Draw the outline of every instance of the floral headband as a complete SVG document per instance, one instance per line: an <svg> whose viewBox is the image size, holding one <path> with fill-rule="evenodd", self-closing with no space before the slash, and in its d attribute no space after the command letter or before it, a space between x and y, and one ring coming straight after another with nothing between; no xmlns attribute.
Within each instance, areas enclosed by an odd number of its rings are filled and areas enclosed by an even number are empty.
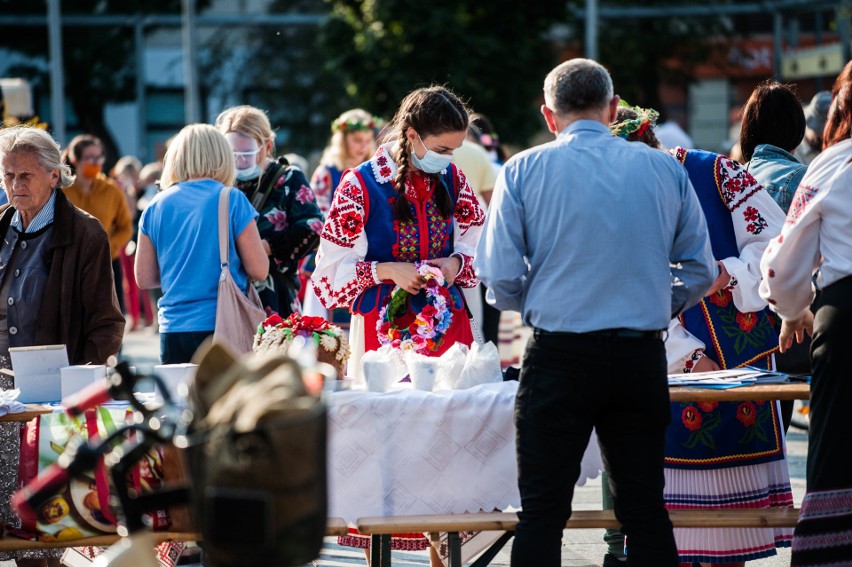
<svg viewBox="0 0 852 567"><path fill-rule="evenodd" d="M372 118L366 121L352 118L345 119L338 118L332 122L331 129L332 133L339 131L345 133L350 133L366 131L371 131L377 127L376 119Z"/></svg>
<svg viewBox="0 0 852 567"><path fill-rule="evenodd" d="M655 110L651 108L646 109L636 106L631 106L622 99L619 106L628 108L636 113L637 117L633 119L629 119L614 123L610 125L611 134L625 139L631 134L635 134L640 137L650 128L655 126L660 114Z"/></svg>

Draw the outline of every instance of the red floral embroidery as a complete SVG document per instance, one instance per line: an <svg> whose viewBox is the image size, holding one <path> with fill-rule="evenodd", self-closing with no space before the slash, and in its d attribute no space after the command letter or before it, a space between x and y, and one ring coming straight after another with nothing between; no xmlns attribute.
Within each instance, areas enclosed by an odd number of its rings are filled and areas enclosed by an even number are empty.
<svg viewBox="0 0 852 567"><path fill-rule="evenodd" d="M693 406L687 406L682 412L681 417L683 425L690 431L696 431L701 428L703 418L696 408Z"/></svg>
<svg viewBox="0 0 852 567"><path fill-rule="evenodd" d="M709 301L715 305L721 307L725 307L730 304L733 298L731 292L727 289L720 289L715 292L708 297Z"/></svg>
<svg viewBox="0 0 852 567"><path fill-rule="evenodd" d="M391 174L391 169L386 166L382 166L380 170L380 175L384 177L389 177Z"/></svg>
<svg viewBox="0 0 852 567"><path fill-rule="evenodd" d="M376 161L379 166L386 166L387 162L387 157L383 155L379 155L381 156L377 157Z"/></svg>
<svg viewBox="0 0 852 567"><path fill-rule="evenodd" d="M736 414L736 419L741 422L744 427L749 427L755 424L757 419L757 409L754 403L750 402L743 402L738 406Z"/></svg>
<svg viewBox="0 0 852 567"><path fill-rule="evenodd" d="M363 226L363 216L354 211L350 211L341 215L338 222L343 231L349 236L354 236L360 233Z"/></svg>
<svg viewBox="0 0 852 567"><path fill-rule="evenodd" d="M334 201L327 220L322 229L321 238L343 247L352 248L356 239L362 232L364 223L363 216L364 204L363 193L360 187L350 179L345 179L341 185L335 193Z"/></svg>
<svg viewBox="0 0 852 567"><path fill-rule="evenodd" d="M746 332L750 332L754 328L757 323L757 316L753 313L744 313L738 312L735 319L740 329Z"/></svg>
<svg viewBox="0 0 852 567"><path fill-rule="evenodd" d="M718 406L718 402L712 401L714 402L699 402L698 406L704 413L709 413L715 410Z"/></svg>
<svg viewBox="0 0 852 567"><path fill-rule="evenodd" d="M471 226L483 226L485 219L485 213L479 205L477 198L468 184L464 175L460 170L456 169L458 185L461 189L458 196L454 213L455 218L458 223L461 234L465 234Z"/></svg>
<svg viewBox="0 0 852 567"><path fill-rule="evenodd" d="M723 200L731 212L744 203L756 192L762 190L761 185L738 163L724 156L719 156L716 161L715 170L717 183ZM756 234L760 232L761 228Z"/></svg>
<svg viewBox="0 0 852 567"><path fill-rule="evenodd" d="M356 262L356 281L360 287L360 292L379 283L377 282L373 272L373 263L369 261Z"/></svg>
<svg viewBox="0 0 852 567"><path fill-rule="evenodd" d="M762 216L757 209L749 205L745 210L743 214L746 221L750 221L746 228L748 232L756 235L761 233L764 229L768 227L768 223Z"/></svg>
<svg viewBox="0 0 852 567"><path fill-rule="evenodd" d="M468 288L474 287L478 285L479 281L475 274L473 266L473 257L462 253L456 253L455 256L461 257L463 263L461 271L454 281L460 285L460 286Z"/></svg>

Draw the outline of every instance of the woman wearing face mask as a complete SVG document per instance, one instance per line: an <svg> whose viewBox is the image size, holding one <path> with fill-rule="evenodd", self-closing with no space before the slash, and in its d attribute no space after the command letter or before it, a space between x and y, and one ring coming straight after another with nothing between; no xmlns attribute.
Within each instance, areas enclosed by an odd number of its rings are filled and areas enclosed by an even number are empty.
<svg viewBox="0 0 852 567"><path fill-rule="evenodd" d="M472 257L484 220L484 214L462 172L451 164L452 153L464 141L468 124L468 110L454 94L441 87L417 89L404 98L394 119L388 139L393 140L381 146L372 158L346 174L339 185L322 233L313 280L314 289L325 308L346 307L353 313L350 335L353 350L349 374L360 375L360 354L380 347L377 328L379 313L396 285L412 294L406 314L395 323L398 329L410 324L427 303L424 280L415 267L415 262L425 262L440 269L450 290L452 322L430 355L440 355L456 342L471 344L472 334L458 285L471 288L478 284L473 272Z"/></svg>
<svg viewBox="0 0 852 567"><path fill-rule="evenodd" d="M269 278L258 289L263 305L285 317L300 310L297 294L299 289L298 262L316 249L323 219L308 181L301 170L291 166L282 158L276 161L273 156L275 136L267 116L261 109L244 105L225 110L217 117L215 125L232 147L236 162L236 185L248 198L260 215L257 221L264 249L271 261Z"/></svg>
<svg viewBox="0 0 852 567"><path fill-rule="evenodd" d="M123 285L123 272L119 255L129 241L133 231L132 220L124 191L102 172L104 160L104 148L100 139L92 135L85 134L74 137L63 155L66 164L70 166L76 177L74 184L64 189L65 195L72 204L90 214L99 220L108 236L116 291L121 311L125 313Z"/></svg>
<svg viewBox="0 0 852 567"><path fill-rule="evenodd" d="M313 280L314 289L325 308L349 307L352 314L350 337L352 349L348 374L361 377L361 358L364 352L378 349L380 326L386 337L389 330L378 319L396 285L411 294L392 324L398 330L415 327L415 317L436 308L429 300L435 294L434 279L426 281L414 264L420 261L441 270L449 292L444 309L452 314L449 327L417 351L430 356L439 356L456 342L471 345L473 338L460 287L474 287L478 283L473 271L473 255L485 218L476 198L462 172L451 163L452 152L461 145L466 135L470 113L463 103L447 89L438 86L415 90L404 98L395 116L388 139L393 140L381 146L372 158L344 175L336 192L322 233ZM392 538L392 548L413 550L431 547L422 534L401 534ZM340 544L367 549L370 537L352 533L341 538ZM440 565L440 560L433 552L431 565Z"/></svg>

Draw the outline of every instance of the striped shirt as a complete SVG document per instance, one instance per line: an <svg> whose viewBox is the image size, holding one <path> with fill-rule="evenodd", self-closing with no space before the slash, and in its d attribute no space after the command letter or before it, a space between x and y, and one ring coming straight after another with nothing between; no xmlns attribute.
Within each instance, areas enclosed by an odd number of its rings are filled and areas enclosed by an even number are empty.
<svg viewBox="0 0 852 567"><path fill-rule="evenodd" d="M34 233L51 224L54 220L54 216L56 193L54 188L48 201L30 222L26 229L24 229L20 211L15 212L11 222L11 227L15 229L19 232L28 233Z"/></svg>

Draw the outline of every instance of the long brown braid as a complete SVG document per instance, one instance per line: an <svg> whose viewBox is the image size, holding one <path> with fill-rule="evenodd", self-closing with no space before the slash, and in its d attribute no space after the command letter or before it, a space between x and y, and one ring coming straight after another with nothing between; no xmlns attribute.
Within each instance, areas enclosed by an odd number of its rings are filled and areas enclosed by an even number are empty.
<svg viewBox="0 0 852 567"><path fill-rule="evenodd" d="M409 202L405 195L405 182L411 170L410 157L412 149L406 135L409 128L413 128L422 138L432 135L438 135L448 132L461 132L467 130L469 119L469 110L459 98L446 88L439 86L433 86L414 90L404 98L393 120L393 124L397 133L398 149L395 158L398 170L393 182L398 194L394 207L396 218L402 221L414 221ZM453 211L452 200L447 191L435 191L436 202L443 218L451 218ZM439 174L429 174L434 183L439 183Z"/></svg>

